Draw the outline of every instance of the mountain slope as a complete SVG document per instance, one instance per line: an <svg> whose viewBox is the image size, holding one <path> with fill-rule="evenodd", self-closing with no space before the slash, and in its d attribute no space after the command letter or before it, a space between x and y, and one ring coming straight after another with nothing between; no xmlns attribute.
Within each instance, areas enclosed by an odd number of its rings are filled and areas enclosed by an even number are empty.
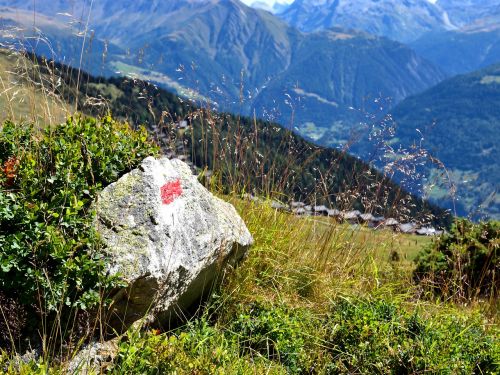
<svg viewBox="0 0 500 375"><path fill-rule="evenodd" d="M447 13L449 17L455 25L462 27L475 23L479 20L496 15L500 15L500 3L496 0L438 0L436 4Z"/></svg>
<svg viewBox="0 0 500 375"><path fill-rule="evenodd" d="M471 25L467 28L456 31L447 31L428 33L412 43L410 45L418 54L432 62L437 66L450 75L461 74L473 71L495 63L500 62L500 17L479 20L476 25Z"/></svg>
<svg viewBox="0 0 500 375"><path fill-rule="evenodd" d="M420 56L430 61L450 76L473 71L500 61L500 3L495 0L440 0L433 4L426 0L399 1L391 0L364 0L360 1L336 0L297 0L278 16L302 30L307 31L321 30L333 27L339 27L362 30L371 34L383 36L408 43Z"/></svg>
<svg viewBox="0 0 500 375"><path fill-rule="evenodd" d="M279 15L282 19L304 31L312 31L330 28L335 26L352 29L362 30L375 35L384 36L394 40L406 42L417 39L421 35L432 30L442 30L454 28L443 11L433 4L426 0L408 0L404 1L392 0L363 0L359 1L341 0L297 0Z"/></svg>
<svg viewBox="0 0 500 375"><path fill-rule="evenodd" d="M302 129L306 126L329 128L338 123L337 133L345 133L364 116L349 107L370 112L375 108L373 101L380 96L392 98L393 102L398 102L408 95L419 92L435 84L444 78L444 74L403 45L384 39L357 32L338 30L309 34L301 33L267 12L250 8L235 0L179 0L166 2L141 0L119 3L108 0L96 2L91 14L91 27L95 32L95 39L104 39L128 52L107 55L105 72L119 72L155 82L184 95L201 99L208 98L220 108L266 117L270 112L276 121ZM37 9L45 13L71 11L63 0L50 7L46 1L39 1ZM292 119L285 94L292 95L294 100L305 104L296 111L299 117ZM29 4L19 2L14 5L28 9L26 13L32 17Z"/></svg>
<svg viewBox="0 0 500 375"><path fill-rule="evenodd" d="M500 197L491 195L500 190L500 150L498 146L500 142L500 65L498 64L476 72L451 78L428 90L421 94L407 98L391 111L397 124L396 136L399 142L407 146L420 143L442 162L451 172L454 181L458 186L459 214L473 213L482 204L484 212L496 219L500 218Z"/></svg>
<svg viewBox="0 0 500 375"><path fill-rule="evenodd" d="M412 51L399 43L358 33L347 34L341 30L309 34L298 46L295 60L284 72L269 83L256 98L255 105L258 114L268 112L271 106L285 119L293 119L293 124L299 133L323 144L336 147L343 146L361 122L367 121L366 117L379 112L380 98L391 98L392 103L397 103L409 95L426 90L431 82L436 83L445 76L431 64L421 59Z"/></svg>
<svg viewBox="0 0 500 375"><path fill-rule="evenodd" d="M202 109L166 91L146 82L124 78L96 78L61 65L38 60L36 65L40 67L35 76L60 77L56 86L51 87L52 96L65 99L74 109L75 101L84 113L95 115L111 113L120 118L127 119L134 127L143 123L168 154L177 149L177 153L187 156L202 170L208 168L214 171L216 178L213 182L225 186L227 191L245 191L266 196L276 196L283 200L302 199L314 204L324 203L341 208L357 208L407 220L409 214L412 219L429 222L429 213L436 215L434 223L446 225L448 218L443 211L407 193L367 164L345 153L332 149L318 147L275 124ZM187 128L177 131L177 124L186 120ZM3 53L0 49L0 62Z"/></svg>

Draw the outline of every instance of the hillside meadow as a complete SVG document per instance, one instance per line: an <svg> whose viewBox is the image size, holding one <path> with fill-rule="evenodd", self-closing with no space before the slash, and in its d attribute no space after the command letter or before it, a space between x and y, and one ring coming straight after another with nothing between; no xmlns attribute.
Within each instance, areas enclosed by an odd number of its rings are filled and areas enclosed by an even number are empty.
<svg viewBox="0 0 500 375"><path fill-rule="evenodd" d="M261 178L263 203L248 202L242 198L256 180L242 172L260 170L259 159L236 159L240 164L228 166L216 148L230 132L211 131L212 146L203 148L205 162L211 154L213 176L202 179L212 192L235 206L255 239L246 259L231 271L218 275L220 283L207 293L207 297L169 327L133 328L107 342L114 353L102 359L95 373L124 374L404 374L497 374L500 362L498 282L499 223L475 224L456 221L443 238L420 237L340 223L328 217L299 217L271 208L271 199L290 200L295 186L280 185L270 178ZM77 352L93 339L104 343L105 322L96 313L107 308L107 291L121 285L119 278L109 278L104 271L105 261L91 226L94 214L91 204L101 189L138 165L146 155L157 155L162 151L152 133L106 115L95 118L77 113L62 122L50 116L36 122L38 112L21 102L25 117L17 120L15 105L0 129L0 300L1 304L0 371L9 374L64 374ZM361 188L368 181L352 173L345 191L344 209L361 204L365 207L378 197ZM310 158L299 160L287 155L281 165L293 162L298 168L326 150L313 148L288 134L276 144L290 140L308 150ZM337 155L331 170L361 165L346 155ZM38 87L26 94L39 104L53 100ZM308 195L324 195L323 180L308 183ZM203 118L206 128L217 129L221 118L214 114ZM248 142L260 153L267 137L248 137ZM103 87L112 96L118 97L117 85ZM62 79L63 88L77 97L67 80ZM398 213L394 198L385 209ZM242 120L236 124L257 127L256 122ZM398 188L387 181L388 197ZM55 102L64 101L64 95L55 95ZM362 169L364 178L375 172ZM83 368L71 369L73 373L85 373ZM203 112L194 112L198 120Z"/></svg>
<svg viewBox="0 0 500 375"><path fill-rule="evenodd" d="M328 373L398 374L403 373L495 374L498 369L499 352L498 301L477 300L465 302L435 298L412 281L413 259L422 248L434 240L384 231L377 232L316 218L300 218L274 210L268 204L258 205L236 197L222 196L236 206L256 240L247 258L233 273L220 275L222 285L210 292L210 297L194 311L194 315L173 329L131 330L113 341L118 349L117 357L103 366L104 373L129 374L179 373L184 374L269 373L273 374ZM51 354L47 353L38 360L19 365L19 361L10 361L11 354L4 351L0 362L7 373L62 373L73 352L62 358L56 357L61 348L52 348Z"/></svg>

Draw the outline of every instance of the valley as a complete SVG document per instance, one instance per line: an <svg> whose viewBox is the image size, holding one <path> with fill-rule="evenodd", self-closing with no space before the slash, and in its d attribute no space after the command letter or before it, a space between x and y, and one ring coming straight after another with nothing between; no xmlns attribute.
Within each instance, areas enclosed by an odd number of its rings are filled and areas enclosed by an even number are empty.
<svg viewBox="0 0 500 375"><path fill-rule="evenodd" d="M279 375L328 374L430 374L497 375L500 361L499 152L500 136L500 3L496 0L145 0L0 0L0 372L7 375L266 374Z"/></svg>
<svg viewBox="0 0 500 375"><path fill-rule="evenodd" d="M446 116L458 105L453 100L445 100L448 109L440 105L440 113L429 117L425 101L416 102L424 93L454 75L474 72L500 61L498 17L495 4L469 2L464 6L475 9L467 19L457 11L457 5L450 1L442 1L432 4L423 0L415 0L396 7L390 1L378 2L365 1L353 7L339 0L310 4L305 0L297 0L274 15L264 10L251 8L235 0L177 0L166 3L137 1L130 4L129 13L124 13L114 2L102 1L95 3L89 25L85 25L90 3L82 2L70 3L62 0L47 8L43 2L36 9L36 23L44 35L31 32L32 5L24 2L0 2L7 46L15 40L29 50L99 76L123 75L152 82L200 104L204 103L218 111L227 111L278 123L319 145L346 150L379 168L390 168L392 158L415 152L414 138L398 134L415 134L423 128L430 129L437 118L448 129L455 120ZM475 105L475 99L468 96L465 90L458 90L463 96L457 99L469 113L484 111L479 122L472 116L466 116L481 133L466 132L465 120L457 124L462 142L474 146L457 148L463 159L474 160L467 168L455 166L457 159L444 157L445 166L452 159L451 174L445 178L434 169L413 165L414 176L406 176L395 170L389 172L415 194L431 197L460 215L498 216L497 200L489 195L497 190L498 172L483 174L490 167L489 152L482 154L483 141L474 139L476 134L485 134L500 121L493 106ZM426 155L440 159L434 145L449 143L448 132L426 132ZM418 14L417 24L410 24L402 18L390 21L391 33L378 23L383 22L376 14L396 17ZM499 143L498 132L491 131L487 142ZM486 95L495 95L498 86L493 83ZM398 135L392 134L393 123L397 123ZM402 36L402 27L414 36ZM90 33L90 38L84 38L86 27ZM451 185L460 190L450 194ZM408 44L386 39L393 37ZM294 18L293 14L300 14L302 21ZM413 105L402 104L407 98Z"/></svg>

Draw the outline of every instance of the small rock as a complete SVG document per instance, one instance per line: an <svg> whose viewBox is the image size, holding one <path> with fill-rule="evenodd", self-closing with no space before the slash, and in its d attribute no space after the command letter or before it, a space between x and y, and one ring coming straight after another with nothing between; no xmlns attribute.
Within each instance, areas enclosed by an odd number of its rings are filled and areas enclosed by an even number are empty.
<svg viewBox="0 0 500 375"><path fill-rule="evenodd" d="M100 374L105 372L108 368L112 367L115 358L118 352L118 338L101 343L99 342L93 342L88 344L81 350L74 357L68 364L66 370L66 374L77 374L81 375Z"/></svg>
<svg viewBox="0 0 500 375"><path fill-rule="evenodd" d="M288 211L288 206L276 200L271 200L270 206L274 209L280 211Z"/></svg>
<svg viewBox="0 0 500 375"><path fill-rule="evenodd" d="M374 221L374 217L375 218L371 213L367 213L359 215L360 220L363 222L368 223Z"/></svg>
<svg viewBox="0 0 500 375"><path fill-rule="evenodd" d="M341 211L340 211L337 209L328 209L327 211L327 215L330 217L337 217L337 218L341 216Z"/></svg>
<svg viewBox="0 0 500 375"><path fill-rule="evenodd" d="M327 216L328 214L328 209L326 206L322 205L317 205L313 207L313 210L316 215L322 215Z"/></svg>
<svg viewBox="0 0 500 375"><path fill-rule="evenodd" d="M352 224L357 224L359 220L359 216L361 215L361 212L357 210L355 210L353 211L343 212L341 216L342 216L343 220L344 220Z"/></svg>
<svg viewBox="0 0 500 375"><path fill-rule="evenodd" d="M300 207L298 208L296 208L292 210L292 213L299 216L307 215L308 213L304 208Z"/></svg>
<svg viewBox="0 0 500 375"><path fill-rule="evenodd" d="M305 203L297 201L292 201L290 205L291 208L293 209L297 208L301 208L305 207Z"/></svg>
<svg viewBox="0 0 500 375"><path fill-rule="evenodd" d="M384 226L389 227L397 227L399 225L399 221L393 218L387 218L383 223Z"/></svg>
<svg viewBox="0 0 500 375"><path fill-rule="evenodd" d="M439 236L443 234L443 231L436 230L435 228L431 227L423 227L416 230L416 232L417 234L423 236Z"/></svg>

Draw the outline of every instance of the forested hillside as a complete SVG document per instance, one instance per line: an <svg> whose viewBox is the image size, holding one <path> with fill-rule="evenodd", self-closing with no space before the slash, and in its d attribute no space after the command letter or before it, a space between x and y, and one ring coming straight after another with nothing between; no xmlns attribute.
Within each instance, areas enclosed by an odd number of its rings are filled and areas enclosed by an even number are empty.
<svg viewBox="0 0 500 375"><path fill-rule="evenodd" d="M500 200L498 196L500 173L500 150L498 146L500 142L500 65L497 64L470 74L457 76L447 80L419 95L409 97L392 111L397 126L396 139L404 145L418 144L427 149L449 169L452 179L457 186L458 205L459 213L463 215L470 213L474 215L482 212L499 219L500 211ZM440 199L448 194L435 192Z"/></svg>
<svg viewBox="0 0 500 375"><path fill-rule="evenodd" d="M64 66L43 60L38 67L49 77L55 75L61 76L64 83L58 87L58 94L71 103L77 103L80 110L93 115L109 111L120 118L128 119L135 127L143 123L166 151L175 151L181 142L185 154L202 170L207 169L215 172L219 184L258 194L274 196L286 201L293 199L307 200L312 203L326 203L341 208L354 206L361 209L390 216L407 217L417 220L428 221L430 212L435 216L433 222L444 224L449 220L442 210L408 194L367 164L342 151L315 146L281 126L255 119L216 112L209 108L201 108L189 101L184 100L154 85L130 78L96 78ZM178 124L185 120L189 126L184 130L178 131ZM76 80L81 80L76 92Z"/></svg>
<svg viewBox="0 0 500 375"><path fill-rule="evenodd" d="M468 73L498 62L500 61L500 15L490 20L484 25L477 25L469 29L457 31L446 31L427 33L409 45L421 56L427 59L439 67L450 76L458 74Z"/></svg>

